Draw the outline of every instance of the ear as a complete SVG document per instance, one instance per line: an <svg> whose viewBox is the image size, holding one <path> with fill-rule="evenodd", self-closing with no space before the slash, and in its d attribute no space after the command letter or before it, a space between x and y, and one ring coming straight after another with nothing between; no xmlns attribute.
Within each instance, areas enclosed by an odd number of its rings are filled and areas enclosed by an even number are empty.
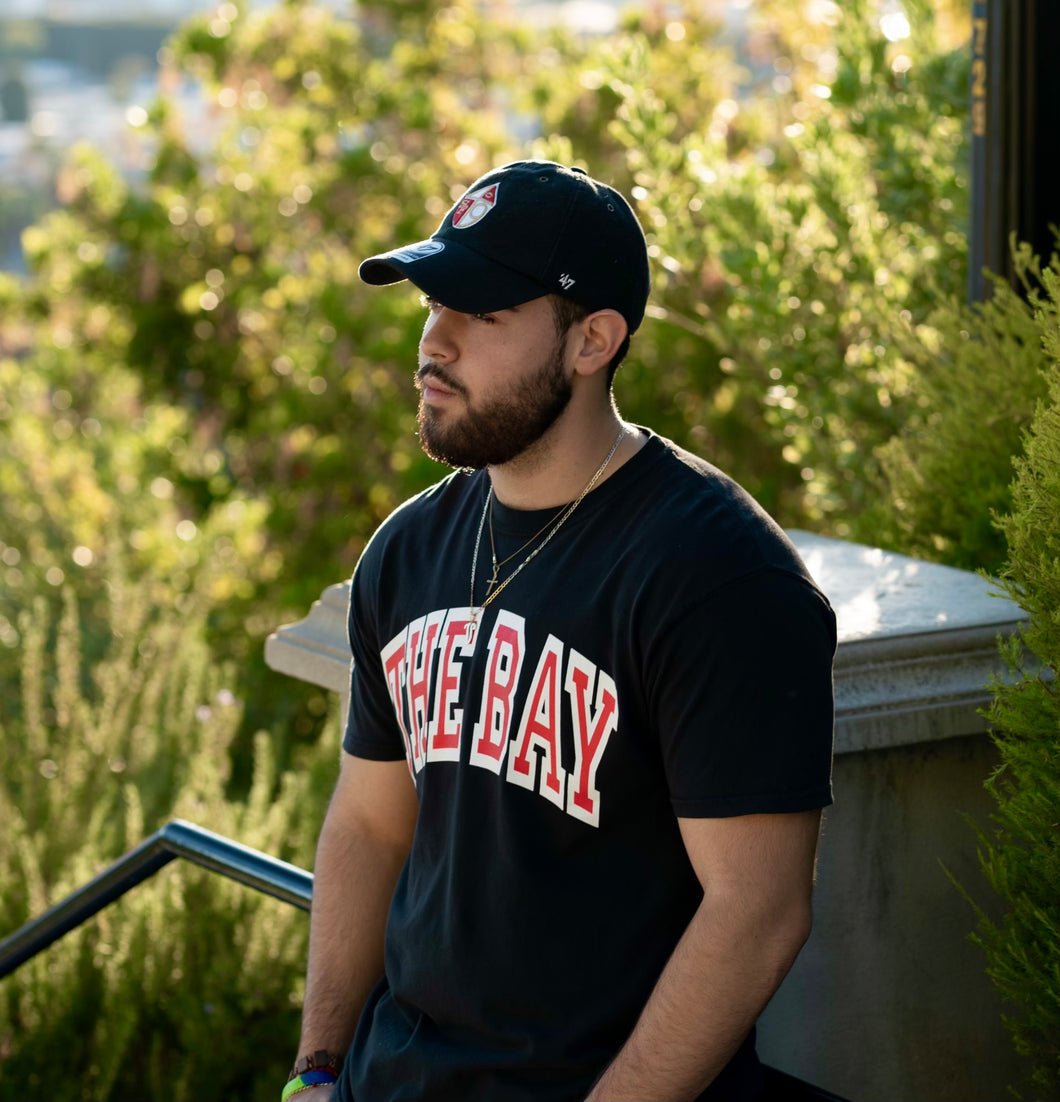
<svg viewBox="0 0 1060 1102"><path fill-rule="evenodd" d="M587 316L570 329L571 350L574 357L574 369L576 373L587 376L594 374L607 366L617 352L627 334L628 326L623 316L613 309L602 309Z"/></svg>

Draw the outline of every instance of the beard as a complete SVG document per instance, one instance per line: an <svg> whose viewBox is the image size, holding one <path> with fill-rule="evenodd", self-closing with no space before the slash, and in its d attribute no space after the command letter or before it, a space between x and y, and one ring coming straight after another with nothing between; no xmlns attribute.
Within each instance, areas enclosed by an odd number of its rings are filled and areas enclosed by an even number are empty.
<svg viewBox="0 0 1060 1102"><path fill-rule="evenodd" d="M535 372L523 379L511 393L491 399L479 406L473 406L464 387L439 366L430 361L418 370L417 381L431 374L447 387L464 398L466 405L463 412L435 410L421 401L417 417L421 446L429 457L452 467L476 469L510 462L539 440L557 420L570 402L572 387L564 372L563 345L558 340L546 359Z"/></svg>

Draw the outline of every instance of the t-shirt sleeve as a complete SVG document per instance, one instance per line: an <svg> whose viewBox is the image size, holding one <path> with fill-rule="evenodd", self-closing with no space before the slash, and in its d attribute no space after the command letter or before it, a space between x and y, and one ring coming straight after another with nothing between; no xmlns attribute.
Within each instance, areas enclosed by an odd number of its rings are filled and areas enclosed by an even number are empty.
<svg viewBox="0 0 1060 1102"><path fill-rule="evenodd" d="M352 579L348 623L348 633L352 656L350 671L350 705L343 741L343 749L353 756L380 761L400 760L406 756L404 742L384 673L381 651L383 645L378 639L376 627L376 605L379 589L377 574L369 548L362 557Z"/></svg>
<svg viewBox="0 0 1060 1102"><path fill-rule="evenodd" d="M656 639L649 666L655 672L649 687L674 812L682 817L716 817L811 810L831 804L831 769L834 717L831 667L836 645L835 617L826 599L806 579L784 570L769 568L730 582L694 603Z"/></svg>

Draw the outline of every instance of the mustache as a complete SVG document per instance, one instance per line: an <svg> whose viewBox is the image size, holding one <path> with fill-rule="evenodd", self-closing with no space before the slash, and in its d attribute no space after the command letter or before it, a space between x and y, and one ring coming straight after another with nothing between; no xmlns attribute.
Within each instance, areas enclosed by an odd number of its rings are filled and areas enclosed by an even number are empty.
<svg viewBox="0 0 1060 1102"><path fill-rule="evenodd" d="M427 361L416 371L416 383L421 386L428 377L433 377L449 390L462 396L466 396L466 391L462 384L455 379L442 367L433 361Z"/></svg>

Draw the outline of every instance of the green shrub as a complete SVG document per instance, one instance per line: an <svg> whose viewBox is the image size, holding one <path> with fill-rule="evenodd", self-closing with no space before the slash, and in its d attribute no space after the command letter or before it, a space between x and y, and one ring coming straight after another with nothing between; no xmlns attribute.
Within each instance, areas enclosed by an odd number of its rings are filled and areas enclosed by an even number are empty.
<svg viewBox="0 0 1060 1102"><path fill-rule="evenodd" d="M5 828L0 854L0 931L11 932L78 887L171 818L183 818L304 866L308 865L336 763L332 753L302 762L298 774L277 775L270 736L261 731L254 742L254 777L246 800L226 798L230 746L242 715L231 668L214 662L204 639L209 603L200 584L167 610L152 609L144 591L113 578L109 582L109 638L97 663L83 663L77 606L68 590L60 620L50 620L43 599L22 615L22 706L17 719L0 722L0 818ZM178 860L0 981L0 1100L19 1102L71 1099L255 1099L275 1093L285 1077L298 1027L308 923L304 912Z"/></svg>
<svg viewBox="0 0 1060 1102"><path fill-rule="evenodd" d="M1009 549L1000 581L1005 593L1021 605L1030 617L1021 635L1004 649L1014 679L1011 684L996 684L990 718L1003 764L987 784L998 804L993 833L981 835L981 861L990 883L1006 904L1006 914L996 923L981 915L978 939L986 951L989 974L1011 1009L1006 1021L1018 1050L1033 1062L1031 1086L1036 1098L1060 1098L1060 682L1060 432L1060 274L1055 267L1042 276L1043 295L1035 316L1047 362L1048 394L1038 405L1026 438L1024 455L1017 460L1010 512L999 521Z"/></svg>
<svg viewBox="0 0 1060 1102"><path fill-rule="evenodd" d="M208 587L214 637L222 627L228 656L235 661L245 658L246 646L240 637L242 604L270 574L264 561L263 503L240 495L193 512L181 498L173 456L196 430L190 410L146 399L137 376L118 362L105 362L107 349L92 351L80 360L59 355L43 332L31 361L0 358L0 686L7 720L19 716L20 613L44 599L50 617L60 614L60 587L76 595L86 660L94 663L108 635L107 580L116 571L137 582L144 600L163 608L185 598L195 578Z"/></svg>
<svg viewBox="0 0 1060 1102"><path fill-rule="evenodd" d="M624 410L655 425L736 475L783 523L844 536L874 496L874 449L897 432L911 408L919 381L899 337L907 325L923 322L940 297L963 288L967 190L962 115L967 97L967 57L940 44L931 10L918 11L913 39L901 45L907 69L876 27L875 6L858 2L837 6L827 35L791 5L778 20L753 28L774 43L772 53L757 59L756 95L714 98L693 93L696 71L679 52L638 49L638 41L608 45L592 69L605 76L620 101L604 133L620 149L657 259L650 322L616 388ZM777 73L791 73L784 93L776 92Z"/></svg>
<svg viewBox="0 0 1060 1102"><path fill-rule="evenodd" d="M882 488L875 505L856 520L854 531L859 539L958 567L996 571L1005 559L1005 540L993 517L1011 507L1012 457L1018 454L1037 402L1048 389L1042 359L1042 331L1055 325L1060 304L1051 293L1043 293L1041 264L1026 245L1014 249L1015 268L1022 286L1019 290L995 278L991 300L973 307L951 297L921 324L907 327L901 338L907 360L916 367L917 405L894 438L880 449ZM1053 258L1050 280L1060 271L1060 259Z"/></svg>

